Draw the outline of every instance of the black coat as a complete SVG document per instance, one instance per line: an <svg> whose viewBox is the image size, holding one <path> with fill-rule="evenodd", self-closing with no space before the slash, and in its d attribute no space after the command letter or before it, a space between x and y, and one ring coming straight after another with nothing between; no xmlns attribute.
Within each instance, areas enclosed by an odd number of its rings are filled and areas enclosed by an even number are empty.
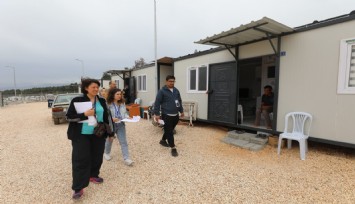
<svg viewBox="0 0 355 204"><path fill-rule="evenodd" d="M76 102L87 102L91 100L86 96L88 95L83 95L73 98L72 100L66 114L67 120L69 123L67 134L69 140L73 140L77 137L75 136L81 134L82 126L83 123L79 123L79 121L87 120L89 118L83 114L85 113L80 113L79 115L76 111L74 104ZM103 117L104 123L109 124L113 121L110 120L112 120L108 112L109 111L107 107L105 99L100 97L97 97L97 99L100 103L104 110L104 113ZM105 137L110 136L114 136L114 133L109 135L105 135Z"/></svg>

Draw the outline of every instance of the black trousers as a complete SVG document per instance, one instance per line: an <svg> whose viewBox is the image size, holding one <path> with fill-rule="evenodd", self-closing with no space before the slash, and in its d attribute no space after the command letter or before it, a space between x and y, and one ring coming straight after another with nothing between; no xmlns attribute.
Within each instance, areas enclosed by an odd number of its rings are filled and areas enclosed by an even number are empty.
<svg viewBox="0 0 355 204"><path fill-rule="evenodd" d="M164 114L163 113L162 118L164 122L164 133L162 139L163 141L168 140L168 143L170 147L175 147L174 140L173 130L174 130L176 126L179 121L179 116L171 116Z"/></svg>
<svg viewBox="0 0 355 204"><path fill-rule="evenodd" d="M72 142L72 173L73 179L72 190L79 190L84 188L88 186L90 177L98 177L103 160L103 155L105 147L105 138L99 138L94 135L84 135L80 134Z"/></svg>

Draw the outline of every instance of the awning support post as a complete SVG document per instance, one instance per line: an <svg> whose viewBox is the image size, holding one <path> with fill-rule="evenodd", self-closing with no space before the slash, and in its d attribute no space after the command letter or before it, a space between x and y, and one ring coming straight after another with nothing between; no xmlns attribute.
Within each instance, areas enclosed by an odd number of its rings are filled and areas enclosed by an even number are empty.
<svg viewBox="0 0 355 204"><path fill-rule="evenodd" d="M238 60L238 56L237 58L236 54L234 54L231 50L232 47L230 46L225 45L226 48L231 54L235 59L237 62Z"/></svg>

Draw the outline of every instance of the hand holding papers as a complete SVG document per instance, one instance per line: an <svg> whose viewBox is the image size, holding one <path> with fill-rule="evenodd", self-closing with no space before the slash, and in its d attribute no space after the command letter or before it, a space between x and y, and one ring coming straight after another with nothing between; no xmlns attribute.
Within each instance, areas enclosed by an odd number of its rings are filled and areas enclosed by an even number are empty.
<svg viewBox="0 0 355 204"><path fill-rule="evenodd" d="M164 125L165 124L163 120L159 119L158 122L160 125Z"/></svg>
<svg viewBox="0 0 355 204"><path fill-rule="evenodd" d="M78 114L83 113L88 110L92 108L92 103L90 102L74 102L74 106ZM88 120L84 120L79 122L79 123L88 122L88 125L93 126L95 126L97 123L95 116L88 116Z"/></svg>
<svg viewBox="0 0 355 204"><path fill-rule="evenodd" d="M133 116L133 118L131 119L127 119L127 118L120 121L127 122L138 122L140 120L140 116Z"/></svg>

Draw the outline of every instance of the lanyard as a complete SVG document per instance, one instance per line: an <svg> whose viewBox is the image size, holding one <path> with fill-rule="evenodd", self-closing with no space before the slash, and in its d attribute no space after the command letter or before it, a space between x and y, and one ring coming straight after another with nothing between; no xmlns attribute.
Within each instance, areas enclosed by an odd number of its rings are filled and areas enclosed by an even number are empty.
<svg viewBox="0 0 355 204"><path fill-rule="evenodd" d="M120 112L120 109L119 111L120 107L117 107L115 103L113 103L115 110L115 116L120 119L122 119Z"/></svg>

